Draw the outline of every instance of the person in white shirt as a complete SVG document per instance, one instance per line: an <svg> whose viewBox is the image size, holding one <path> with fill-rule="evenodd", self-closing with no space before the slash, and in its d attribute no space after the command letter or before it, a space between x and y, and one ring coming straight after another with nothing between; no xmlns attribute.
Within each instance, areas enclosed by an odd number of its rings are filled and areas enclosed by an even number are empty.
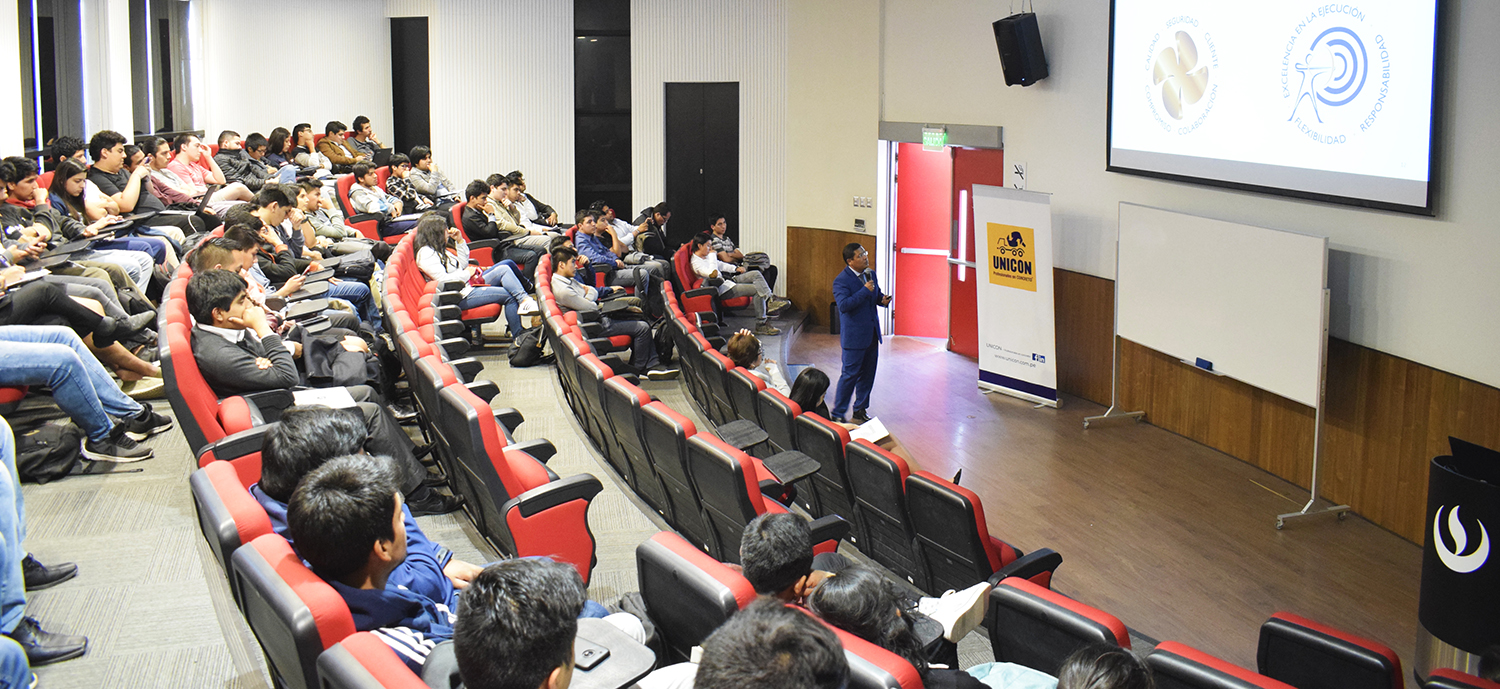
<svg viewBox="0 0 1500 689"><path fill-rule="evenodd" d="M769 324L769 315L785 309L791 302L773 296L762 275L756 271L745 272L744 268L720 261L713 253L710 234L701 232L693 237L691 262L694 273L703 279L718 278L723 280L718 286L720 299L730 299L743 296L751 296L757 313L757 324L753 334L764 336L779 335L780 330Z"/></svg>
<svg viewBox="0 0 1500 689"><path fill-rule="evenodd" d="M522 330L521 317L538 314L539 309L535 300L526 292L513 262L504 261L481 273L479 268L468 265L468 245L460 241L460 234L457 228L450 228L442 216L435 213L427 213L417 224L413 241L417 266L429 279L439 281L462 281L465 285L461 291L462 298L458 305L462 311L489 304L502 304L511 336L516 337ZM477 285L470 283L478 274L485 284Z"/></svg>
<svg viewBox="0 0 1500 689"><path fill-rule="evenodd" d="M727 356L738 366L765 381L766 385L785 395L790 395L791 389L775 361L764 357L764 352L761 342L748 330L742 329L728 339L726 347Z"/></svg>
<svg viewBox="0 0 1500 689"><path fill-rule="evenodd" d="M563 309L581 312L596 312L600 310L599 301L600 293L596 288L584 284L575 279L579 254L576 249L562 244L550 252L553 269L551 284L557 305ZM630 365L639 371L645 371L650 380L664 380L675 378L679 373L678 369L665 367L660 363L650 326L644 321L625 318L600 317L603 336L628 335L632 337Z"/></svg>

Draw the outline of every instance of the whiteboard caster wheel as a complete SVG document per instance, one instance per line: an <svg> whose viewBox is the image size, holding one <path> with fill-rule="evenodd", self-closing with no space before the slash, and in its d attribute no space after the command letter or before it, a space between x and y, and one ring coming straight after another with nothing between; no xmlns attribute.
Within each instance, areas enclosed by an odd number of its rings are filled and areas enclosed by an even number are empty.
<svg viewBox="0 0 1500 689"><path fill-rule="evenodd" d="M1276 520L1275 528L1278 530L1282 530L1284 526L1284 520L1280 519Z"/></svg>
<svg viewBox="0 0 1500 689"><path fill-rule="evenodd" d="M1346 520L1349 513L1346 511L1342 511L1337 513L1337 520L1342 522Z"/></svg>

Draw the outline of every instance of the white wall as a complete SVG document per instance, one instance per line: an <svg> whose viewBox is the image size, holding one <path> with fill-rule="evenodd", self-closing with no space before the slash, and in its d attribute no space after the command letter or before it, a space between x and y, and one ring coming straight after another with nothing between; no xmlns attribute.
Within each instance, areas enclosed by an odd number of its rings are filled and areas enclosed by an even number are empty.
<svg viewBox="0 0 1500 689"><path fill-rule="evenodd" d="M108 129L129 135L134 129L130 41L129 0L84 0L82 7L83 60L85 100L85 131L81 136L85 141L95 132Z"/></svg>
<svg viewBox="0 0 1500 689"><path fill-rule="evenodd" d="M390 132L391 102L389 31L382 0L322 0L314 3L295 0L193 0L201 28L194 85L194 128L203 130L210 141L226 128L245 135L308 122L319 132L332 119L349 125L357 114L369 116L378 132Z"/></svg>
<svg viewBox="0 0 1500 689"><path fill-rule="evenodd" d="M1445 109L1438 121L1437 218L1377 212L1147 179L1104 171L1109 0L1074 0L1036 4L1051 76L1033 87L1004 87L990 22L1009 14L1010 0L884 0L883 111L884 120L1003 125L1007 163L1028 163L1031 189L1053 193L1057 266L1112 278L1118 202L1127 201L1233 221L1328 236L1334 253L1329 271L1334 292L1333 335L1495 386L1500 386L1500 245L1499 140L1494 123L1500 100L1491 72L1500 61L1500 3L1484 0L1455 0L1443 3L1451 31L1446 52Z"/></svg>
<svg viewBox="0 0 1500 689"><path fill-rule="evenodd" d="M740 244L748 249L767 251L774 263L784 265L786 214L787 38L788 0L759 0L752 2L685 0L631 0L631 50L633 170L633 207L638 209L664 200L664 83L671 82L740 81Z"/></svg>
<svg viewBox="0 0 1500 689"><path fill-rule="evenodd" d="M880 0L789 0L786 196L786 225L852 231L855 218L864 219L869 233L875 230L875 208L854 208L853 196L875 198L877 187L877 140L880 102Z"/></svg>
<svg viewBox="0 0 1500 689"><path fill-rule="evenodd" d="M0 155L19 155L23 152L24 124L21 103L22 82L20 74L21 64L19 50L12 48L20 43L17 7L15 3L0 4L0 46L7 47L0 51L0 94L16 94L14 98L8 99L9 107L0 108Z"/></svg>

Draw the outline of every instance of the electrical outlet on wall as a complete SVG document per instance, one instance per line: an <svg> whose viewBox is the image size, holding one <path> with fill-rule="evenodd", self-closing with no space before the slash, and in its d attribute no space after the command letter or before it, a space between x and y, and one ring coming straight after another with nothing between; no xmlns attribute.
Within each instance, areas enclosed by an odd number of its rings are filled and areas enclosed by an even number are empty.
<svg viewBox="0 0 1500 689"><path fill-rule="evenodd" d="M864 233L866 230L866 224L864 219L855 219L853 231L860 233Z"/></svg>

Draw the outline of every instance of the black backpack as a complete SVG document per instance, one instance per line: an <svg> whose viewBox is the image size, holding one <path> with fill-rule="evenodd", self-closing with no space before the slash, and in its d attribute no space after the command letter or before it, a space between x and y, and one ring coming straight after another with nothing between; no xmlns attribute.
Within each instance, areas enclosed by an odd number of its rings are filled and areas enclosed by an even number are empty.
<svg viewBox="0 0 1500 689"><path fill-rule="evenodd" d="M529 367L550 362L553 357L543 355L542 327L545 327L541 325L524 330L514 338L508 354L509 362L512 367Z"/></svg>
<svg viewBox="0 0 1500 689"><path fill-rule="evenodd" d="M335 268L335 274L341 278L356 280L360 282L368 282L374 274L375 266L375 259L371 251L361 251L343 256L341 261Z"/></svg>
<svg viewBox="0 0 1500 689"><path fill-rule="evenodd" d="M70 423L47 423L35 429L21 432L16 437L16 466L19 480L26 482L45 483L65 477L74 472L83 459L81 447L85 435L79 428Z"/></svg>

